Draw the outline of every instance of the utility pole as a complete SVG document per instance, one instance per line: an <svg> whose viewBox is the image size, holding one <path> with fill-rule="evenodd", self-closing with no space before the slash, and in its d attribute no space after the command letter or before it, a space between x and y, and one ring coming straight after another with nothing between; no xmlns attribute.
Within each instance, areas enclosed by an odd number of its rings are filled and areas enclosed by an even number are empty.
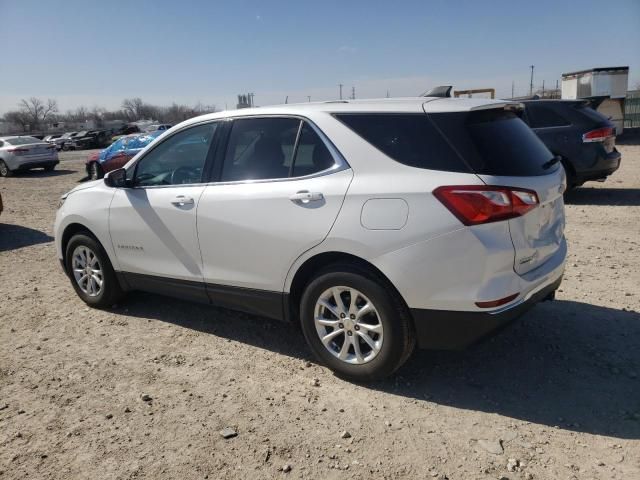
<svg viewBox="0 0 640 480"><path fill-rule="evenodd" d="M341 100L343 99L342 92L343 85L341 82L339 85L338 83L339 89L339 99Z"/></svg>
<svg viewBox="0 0 640 480"><path fill-rule="evenodd" d="M530 66L531 70L530 89L530 96L533 96L533 81L534 69L534 65L532 65Z"/></svg>
<svg viewBox="0 0 640 480"><path fill-rule="evenodd" d="M512 81L512 85L511 94L512 92L511 99L515 98L514 97L514 83L516 82Z"/></svg>
<svg viewBox="0 0 640 480"><path fill-rule="evenodd" d="M351 98L355 100L355 86L352 86L352 94Z"/></svg>
<svg viewBox="0 0 640 480"><path fill-rule="evenodd" d="M558 84L558 80L556 80L556 87L555 91L554 96L557 95L558 95L559 86ZM559 98L558 96L557 98Z"/></svg>
<svg viewBox="0 0 640 480"><path fill-rule="evenodd" d="M387 88L386 97L386 98L390 98L390 93L388 89Z"/></svg>
<svg viewBox="0 0 640 480"><path fill-rule="evenodd" d="M308 100L309 104L311 100L311 96L307 96Z"/></svg>
<svg viewBox="0 0 640 480"><path fill-rule="evenodd" d="M542 98L544 98L545 90L545 81L543 78L542 85Z"/></svg>

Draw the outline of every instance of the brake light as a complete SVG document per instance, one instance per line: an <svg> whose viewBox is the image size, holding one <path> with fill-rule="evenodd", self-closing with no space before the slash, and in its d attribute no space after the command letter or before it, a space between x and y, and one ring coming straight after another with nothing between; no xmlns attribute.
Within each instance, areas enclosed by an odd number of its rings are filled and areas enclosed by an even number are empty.
<svg viewBox="0 0 640 480"><path fill-rule="evenodd" d="M440 187L433 191L434 196L460 220L464 225L475 225L499 221L521 216L538 206L539 202L536 192L530 190L510 187L475 185L469 186L446 186Z"/></svg>
<svg viewBox="0 0 640 480"><path fill-rule="evenodd" d="M12 153L19 154L24 153L29 151L29 149L25 148L11 148L13 149L8 149L7 151Z"/></svg>
<svg viewBox="0 0 640 480"><path fill-rule="evenodd" d="M588 132L583 134L582 139L584 143L595 142L600 142L615 136L615 127L603 127Z"/></svg>

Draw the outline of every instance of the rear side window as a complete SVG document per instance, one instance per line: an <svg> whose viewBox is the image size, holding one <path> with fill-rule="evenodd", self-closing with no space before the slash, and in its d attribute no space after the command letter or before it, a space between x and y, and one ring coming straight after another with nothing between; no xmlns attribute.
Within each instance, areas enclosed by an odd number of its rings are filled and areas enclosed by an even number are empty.
<svg viewBox="0 0 640 480"><path fill-rule="evenodd" d="M471 173L470 169L439 132L426 114L358 114L335 114L337 118L365 140L394 160L405 165L426 169L445 171Z"/></svg>
<svg viewBox="0 0 640 480"><path fill-rule="evenodd" d="M548 106L531 103L526 105L526 110L529 121L530 128L544 128L564 126L570 125L570 122L552 108Z"/></svg>
<svg viewBox="0 0 640 480"><path fill-rule="evenodd" d="M314 174L326 170L334 165L334 159L326 146L320 137L308 123L304 122L301 129L295 155L291 177L299 177Z"/></svg>
<svg viewBox="0 0 640 480"><path fill-rule="evenodd" d="M500 109L491 109L468 112L433 113L429 116L460 155L471 167L475 173L487 175L504 176L533 176L549 174L559 168L559 163L550 164L553 155L531 129L513 112Z"/></svg>

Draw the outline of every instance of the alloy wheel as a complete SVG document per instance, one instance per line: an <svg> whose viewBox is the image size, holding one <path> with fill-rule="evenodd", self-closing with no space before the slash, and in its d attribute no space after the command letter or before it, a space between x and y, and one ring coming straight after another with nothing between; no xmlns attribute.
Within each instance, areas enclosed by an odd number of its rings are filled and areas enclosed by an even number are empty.
<svg viewBox="0 0 640 480"><path fill-rule="evenodd" d="M319 296L314 309L314 321L317 333L324 347L334 356L340 360L350 364L365 364L374 359L380 352L383 342L383 325L378 311L373 303L363 294L354 288L343 286L336 286L326 290Z"/></svg>
<svg viewBox="0 0 640 480"><path fill-rule="evenodd" d="M74 249L72 259L72 266L74 278L80 290L89 296L94 297L100 294L103 286L104 278L102 267L96 254L91 249L84 245L80 245Z"/></svg>

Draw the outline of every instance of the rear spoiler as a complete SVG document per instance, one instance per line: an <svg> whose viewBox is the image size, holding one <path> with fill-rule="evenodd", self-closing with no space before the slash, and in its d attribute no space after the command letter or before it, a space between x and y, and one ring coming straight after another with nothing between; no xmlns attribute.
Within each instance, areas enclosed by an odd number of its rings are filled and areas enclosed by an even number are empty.
<svg viewBox="0 0 640 480"><path fill-rule="evenodd" d="M423 93L419 96L426 97L451 98L451 92L453 87L450 85L445 85L443 86L437 86Z"/></svg>

